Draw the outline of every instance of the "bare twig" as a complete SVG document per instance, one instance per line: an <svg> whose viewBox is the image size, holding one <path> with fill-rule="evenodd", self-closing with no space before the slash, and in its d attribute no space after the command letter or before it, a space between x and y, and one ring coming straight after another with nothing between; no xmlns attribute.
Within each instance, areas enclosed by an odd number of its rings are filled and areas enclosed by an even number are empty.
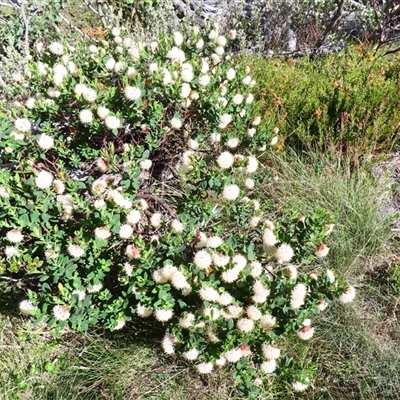
<svg viewBox="0 0 400 400"><path fill-rule="evenodd" d="M322 46L324 44L327 37L330 33L334 31L334 30L338 24L342 16L345 3L345 0L340 0L336 11L333 17L320 38L317 42L316 47L318 48Z"/></svg>
<svg viewBox="0 0 400 400"><path fill-rule="evenodd" d="M0 6L3 6L13 8L17 8L16 6L9 3L5 3L0 1Z"/></svg>
<svg viewBox="0 0 400 400"><path fill-rule="evenodd" d="M99 15L99 11L94 8L90 3L88 0L83 0L83 1L88 8L93 12L98 15Z"/></svg>
<svg viewBox="0 0 400 400"><path fill-rule="evenodd" d="M103 6L104 0L96 0L97 8L98 10L98 14L101 20L102 24L104 28L107 28L107 23L103 10Z"/></svg>

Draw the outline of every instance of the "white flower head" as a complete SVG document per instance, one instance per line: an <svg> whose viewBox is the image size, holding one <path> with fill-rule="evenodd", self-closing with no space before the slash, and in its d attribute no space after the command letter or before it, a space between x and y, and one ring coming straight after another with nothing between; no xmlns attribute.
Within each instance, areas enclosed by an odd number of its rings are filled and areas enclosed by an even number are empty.
<svg viewBox="0 0 400 400"><path fill-rule="evenodd" d="M195 319L195 315L191 313L188 313L183 317L179 319L179 324L183 329L187 329L192 326L193 326L193 322Z"/></svg>
<svg viewBox="0 0 400 400"><path fill-rule="evenodd" d="M35 311L37 310L37 307L29 300L24 300L19 303L19 309L22 315L23 314L29 316Z"/></svg>
<svg viewBox="0 0 400 400"><path fill-rule="evenodd" d="M295 309L298 309L304 304L307 293L307 288L303 283L299 283L292 290L290 303L291 307Z"/></svg>
<svg viewBox="0 0 400 400"><path fill-rule="evenodd" d="M303 326L297 333L298 337L303 340L308 340L312 338L314 334L315 328L311 327L307 325L308 326Z"/></svg>
<svg viewBox="0 0 400 400"><path fill-rule="evenodd" d="M53 314L55 319L61 321L65 321L69 319L70 315L70 313L67 307L65 306L60 305L56 305L53 309Z"/></svg>
<svg viewBox="0 0 400 400"><path fill-rule="evenodd" d="M254 279L255 278L259 277L262 273L262 267L261 263L257 261L254 261L250 263L251 269L251 275Z"/></svg>
<svg viewBox="0 0 400 400"><path fill-rule="evenodd" d="M236 74L235 70L232 68L231 68L227 71L226 78L230 81L231 81L235 78Z"/></svg>
<svg viewBox="0 0 400 400"><path fill-rule="evenodd" d="M253 118L252 125L254 126L258 126L261 122L261 118L260 116L256 116Z"/></svg>
<svg viewBox="0 0 400 400"><path fill-rule="evenodd" d="M230 257L221 253L214 253L212 256L212 260L214 264L218 267L223 267L227 265L230 261ZM206 246L206 241L205 244Z"/></svg>
<svg viewBox="0 0 400 400"><path fill-rule="evenodd" d="M210 302L218 302L220 295L218 291L212 287L210 286L206 287L204 287L200 289L199 294L202 299L202 300Z"/></svg>
<svg viewBox="0 0 400 400"><path fill-rule="evenodd" d="M236 38L236 34L237 34L236 30L230 30L228 33L228 37L232 40L234 40Z"/></svg>
<svg viewBox="0 0 400 400"><path fill-rule="evenodd" d="M28 132L31 128L31 124L29 121L29 120L22 118L15 120L14 125L15 129L19 132Z"/></svg>
<svg viewBox="0 0 400 400"><path fill-rule="evenodd" d="M181 32L177 31L176 31L173 33L173 37L175 45L179 47L182 45L183 41L183 36Z"/></svg>
<svg viewBox="0 0 400 400"><path fill-rule="evenodd" d="M79 112L79 118L82 124L90 124L93 120L93 115L91 111L91 110L86 109Z"/></svg>
<svg viewBox="0 0 400 400"><path fill-rule="evenodd" d="M204 270L208 268L211 264L212 262L212 258L210 254L207 251L203 250L199 250L195 255L193 262L199 269Z"/></svg>
<svg viewBox="0 0 400 400"><path fill-rule="evenodd" d="M191 90L191 88L189 84L187 83L183 83L181 89L181 96L182 98L186 98L190 96Z"/></svg>
<svg viewBox="0 0 400 400"><path fill-rule="evenodd" d="M220 168L226 170L224 169L228 169L233 165L234 161L234 158L232 154L230 152L226 151L222 153L221 153L217 159L217 162Z"/></svg>
<svg viewBox="0 0 400 400"><path fill-rule="evenodd" d="M86 297L86 292L83 290L75 290L71 293L74 295L74 294L78 297L79 301L83 301Z"/></svg>
<svg viewBox="0 0 400 400"><path fill-rule="evenodd" d="M267 228L267 229L264 230L263 237L263 245L266 246L274 246L277 242L275 235L272 230Z"/></svg>
<svg viewBox="0 0 400 400"><path fill-rule="evenodd" d="M199 351L195 348L193 348L189 350L188 351L183 353L182 356L188 360L193 361L197 359L199 354Z"/></svg>
<svg viewBox="0 0 400 400"><path fill-rule="evenodd" d="M239 330L247 333L253 330L254 328L254 321L250 319L244 318L238 320L236 325Z"/></svg>
<svg viewBox="0 0 400 400"><path fill-rule="evenodd" d="M47 95L52 98L56 98L55 99L61 96L61 92L58 89L51 87L47 89Z"/></svg>
<svg viewBox="0 0 400 400"><path fill-rule="evenodd" d="M227 141L226 146L233 149L237 147L238 146L240 142L238 138L232 138Z"/></svg>
<svg viewBox="0 0 400 400"><path fill-rule="evenodd" d="M233 299L233 298L229 293L225 292L220 294L218 299L217 301L220 305L225 306L227 306L232 303Z"/></svg>
<svg viewBox="0 0 400 400"><path fill-rule="evenodd" d="M329 248L329 247L324 244L320 244L317 248L315 255L318 257L324 257L328 255L330 249Z"/></svg>
<svg viewBox="0 0 400 400"><path fill-rule="evenodd" d="M236 105L240 105L243 101L243 95L239 94L237 94L233 97L232 102Z"/></svg>
<svg viewBox="0 0 400 400"><path fill-rule="evenodd" d="M190 69L183 69L181 72L181 77L182 81L187 82L189 82L188 83L192 81L194 77L193 71Z"/></svg>
<svg viewBox="0 0 400 400"><path fill-rule="evenodd" d="M62 55L64 51L63 45L57 42L54 42L50 44L48 48L51 53L55 55Z"/></svg>
<svg viewBox="0 0 400 400"><path fill-rule="evenodd" d="M270 374L274 372L276 368L276 362L274 359L270 359L272 360L265 361L262 363L260 367L263 372L267 374Z"/></svg>
<svg viewBox="0 0 400 400"><path fill-rule="evenodd" d="M150 168L151 168L153 164L151 160L147 159L146 160L142 160L139 164L141 169L144 170L150 170Z"/></svg>
<svg viewBox="0 0 400 400"><path fill-rule="evenodd" d="M239 277L240 271L234 268L232 268L225 271L221 274L221 278L224 282L228 283L232 283L236 281Z"/></svg>
<svg viewBox="0 0 400 400"><path fill-rule="evenodd" d="M308 385L306 384L304 384L298 381L294 382L292 384L293 389L297 392L300 392L305 391L308 387Z"/></svg>
<svg viewBox="0 0 400 400"><path fill-rule="evenodd" d="M84 99L88 102L92 103L96 100L97 96L97 95L96 91L90 88L86 88L83 93L82 95Z"/></svg>
<svg viewBox="0 0 400 400"><path fill-rule="evenodd" d="M44 150L47 150L51 149L54 145L54 139L50 136L44 133L42 133L39 138L38 141L38 146Z"/></svg>
<svg viewBox="0 0 400 400"><path fill-rule="evenodd" d="M173 314L173 310L169 309L157 309L154 311L154 315L157 320L161 322L166 322L172 318L174 313Z"/></svg>
<svg viewBox="0 0 400 400"><path fill-rule="evenodd" d="M183 224L178 220L176 219L174 219L171 224L171 229L172 229L174 233L182 233L184 228Z"/></svg>
<svg viewBox="0 0 400 400"><path fill-rule="evenodd" d="M247 157L247 164L246 171L249 173L254 173L258 168L258 162L256 158L252 156L248 156L250 157Z"/></svg>
<svg viewBox="0 0 400 400"><path fill-rule="evenodd" d="M166 56L168 58L175 62L179 63L183 63L185 60L185 54L181 49L177 47L174 47L170 50L169 50Z"/></svg>
<svg viewBox="0 0 400 400"><path fill-rule="evenodd" d="M23 241L24 237L22 233L18 230L17 229L13 229L9 231L8 231L6 235L8 241L12 243L19 243Z"/></svg>
<svg viewBox="0 0 400 400"><path fill-rule="evenodd" d="M161 213L157 212L153 214L150 219L150 222L153 227L156 228L160 227L162 222L162 217Z"/></svg>
<svg viewBox="0 0 400 400"><path fill-rule="evenodd" d="M356 293L356 289L352 286L348 286L339 298L339 300L343 303L349 303L353 301L355 297Z"/></svg>
<svg viewBox="0 0 400 400"><path fill-rule="evenodd" d="M129 86L125 88L124 93L127 100L134 101L140 98L142 95L140 88L136 87Z"/></svg>
<svg viewBox="0 0 400 400"><path fill-rule="evenodd" d="M55 190L57 194L63 194L65 191L65 187L64 182L58 179L54 179L53 184Z"/></svg>
<svg viewBox="0 0 400 400"><path fill-rule="evenodd" d="M200 75L199 81L199 85L203 86L207 86L210 82L211 79L209 75L202 75L201 77Z"/></svg>
<svg viewBox="0 0 400 400"><path fill-rule="evenodd" d="M105 118L105 125L106 125L108 129L112 130L117 129L119 129L121 125L121 121L116 117L111 115L107 115ZM99 114L99 110L98 108L98 112ZM110 111L106 109L108 112ZM101 111L106 111L104 110L103 110ZM105 113L101 114L104 115L104 114Z"/></svg>
<svg viewBox="0 0 400 400"><path fill-rule="evenodd" d="M240 348L235 348L230 350L229 350L224 353L224 356L228 362L233 363L235 363L239 361L243 356L243 354Z"/></svg>
<svg viewBox="0 0 400 400"><path fill-rule="evenodd" d="M293 258L294 254L294 252L290 245L284 243L277 247L275 254L276 259L281 263L288 262Z"/></svg>
<svg viewBox="0 0 400 400"><path fill-rule="evenodd" d="M263 315L260 319L260 321L264 329L269 329L273 328L276 323L276 319L274 316L270 315Z"/></svg>
<svg viewBox="0 0 400 400"><path fill-rule="evenodd" d="M253 321L257 321L262 317L262 313L261 312L256 306L252 305L251 305L247 307L246 312L250 320L251 319Z"/></svg>
<svg viewBox="0 0 400 400"><path fill-rule="evenodd" d="M171 126L175 129L180 129L182 127L182 123L180 119L174 117L173 119L172 117L170 124L171 122Z"/></svg>
<svg viewBox="0 0 400 400"><path fill-rule="evenodd" d="M7 258L11 258L15 256L18 257L20 254L19 249L15 246L6 246L5 250L5 254Z"/></svg>
<svg viewBox="0 0 400 400"><path fill-rule="evenodd" d="M279 348L271 344L267 345L263 345L262 347L262 351L264 356L267 360L276 359L280 357L280 354L281 352Z"/></svg>
<svg viewBox="0 0 400 400"><path fill-rule="evenodd" d="M135 225L140 221L141 217L141 212L138 210L131 210L127 216L127 222L132 225Z"/></svg>
<svg viewBox="0 0 400 400"><path fill-rule="evenodd" d="M110 71L112 71L114 69L116 62L114 58L111 58L107 60L105 64L105 68Z"/></svg>
<svg viewBox="0 0 400 400"><path fill-rule="evenodd" d="M9 198L10 196L10 195L6 189L4 187L0 186L0 198Z"/></svg>
<svg viewBox="0 0 400 400"><path fill-rule="evenodd" d="M229 185L227 185L224 187L222 195L226 200L233 201L237 199L239 197L240 193L240 189L237 185L233 184Z"/></svg>
<svg viewBox="0 0 400 400"><path fill-rule="evenodd" d="M127 71L126 74L127 72L127 77L130 79L134 79L137 74L137 73L136 69L132 67L128 67Z"/></svg>
<svg viewBox="0 0 400 400"><path fill-rule="evenodd" d="M175 352L175 348L174 347L176 342L176 338L172 335L168 333L166 333L162 341L162 345L163 351L167 354L172 354Z"/></svg>
<svg viewBox="0 0 400 400"><path fill-rule="evenodd" d="M254 95L251 93L249 93L246 98L245 102L247 103L245 104L251 104L254 100Z"/></svg>
<svg viewBox="0 0 400 400"><path fill-rule="evenodd" d="M202 374L208 374L212 372L213 368L213 364L210 362L205 362L201 363L196 366L199 373Z"/></svg>
<svg viewBox="0 0 400 400"><path fill-rule="evenodd" d="M222 129L226 128L231 122L232 120L232 116L229 114L222 114L219 119L219 128Z"/></svg>
<svg viewBox="0 0 400 400"><path fill-rule="evenodd" d="M99 227L95 229L95 237L98 239L104 240L108 239L111 235L111 233L109 229L105 226L101 227Z"/></svg>
<svg viewBox="0 0 400 400"><path fill-rule="evenodd" d="M38 188L42 189L46 189L50 187L52 185L53 181L53 176L50 172L44 171L40 171L35 179L35 183Z"/></svg>
<svg viewBox="0 0 400 400"><path fill-rule="evenodd" d="M76 244L70 244L67 249L68 252L72 257L77 258L78 258L84 255L85 252L83 248L80 246Z"/></svg>
<svg viewBox="0 0 400 400"><path fill-rule="evenodd" d="M136 307L136 312L139 317L146 318L150 317L152 314L153 313L151 309L146 307L147 306L142 305L139 303Z"/></svg>
<svg viewBox="0 0 400 400"><path fill-rule="evenodd" d="M133 229L131 225L127 224L123 224L120 228L119 233L120 238L124 239L128 239L132 237L133 233Z"/></svg>

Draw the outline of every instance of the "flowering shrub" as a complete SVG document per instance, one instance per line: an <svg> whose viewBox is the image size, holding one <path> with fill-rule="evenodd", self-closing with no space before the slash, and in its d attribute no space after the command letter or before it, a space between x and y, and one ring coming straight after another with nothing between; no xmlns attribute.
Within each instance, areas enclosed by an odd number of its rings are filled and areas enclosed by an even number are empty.
<svg viewBox="0 0 400 400"><path fill-rule="evenodd" d="M254 84L248 68L237 68L224 51L228 40L213 27L201 33L197 28L184 36L179 32L151 43L137 43L122 29L114 28L102 44L78 43L73 47L55 42L46 47L38 44L38 60L31 63L29 77L31 95L21 108L11 111L12 124L2 125L0 146L3 169L0 179L2 251L0 268L2 272L22 279L29 277L29 299L21 302L20 311L59 329L68 324L71 328L83 331L93 324L117 331L134 318L156 318L166 331L161 347L169 355L178 350L184 358L195 361L199 372L206 374L226 363L237 365L240 387L255 394L263 378L285 374L289 369L294 390L306 390L309 378L281 353L278 344L281 335L295 335L300 340L310 340L314 333L311 318L313 314L323 311L335 297L349 303L355 296L354 288L335 278L333 271L317 272L317 261L330 252L325 242L333 227L331 219L322 210L307 218L294 214L289 220L272 222L263 190L274 174L263 163L263 152L274 133L259 128L262 119L253 113Z"/></svg>

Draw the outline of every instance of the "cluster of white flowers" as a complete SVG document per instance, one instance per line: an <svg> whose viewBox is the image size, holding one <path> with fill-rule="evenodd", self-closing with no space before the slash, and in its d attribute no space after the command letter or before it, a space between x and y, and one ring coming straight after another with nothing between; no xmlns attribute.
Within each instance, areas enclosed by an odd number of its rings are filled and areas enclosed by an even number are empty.
<svg viewBox="0 0 400 400"><path fill-rule="evenodd" d="M132 208L133 204L131 200L127 199L120 190L116 190L112 189L107 192L106 200L112 200L115 204L123 209L127 210ZM100 189L103 187L100 179L99 179L96 185L96 189Z"/></svg>
<svg viewBox="0 0 400 400"><path fill-rule="evenodd" d="M152 275L153 280L157 283L161 284L169 281L176 289L181 290L183 295L189 295L192 289L185 276L177 267L167 264L162 268L154 271Z"/></svg>
<svg viewBox="0 0 400 400"><path fill-rule="evenodd" d="M95 90L86 86L86 85L78 83L77 85L76 83L74 90L75 94L79 97L82 96L87 102L92 103L96 100L97 96L97 94Z"/></svg>

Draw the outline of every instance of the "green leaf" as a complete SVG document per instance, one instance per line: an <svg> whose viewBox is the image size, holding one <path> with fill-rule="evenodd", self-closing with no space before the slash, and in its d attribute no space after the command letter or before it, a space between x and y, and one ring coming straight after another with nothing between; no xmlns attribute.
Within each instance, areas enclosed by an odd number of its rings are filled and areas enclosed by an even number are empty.
<svg viewBox="0 0 400 400"><path fill-rule="evenodd" d="M26 227L30 225L30 221L28 215L26 214L22 214L18 219L20 223L23 227Z"/></svg>

